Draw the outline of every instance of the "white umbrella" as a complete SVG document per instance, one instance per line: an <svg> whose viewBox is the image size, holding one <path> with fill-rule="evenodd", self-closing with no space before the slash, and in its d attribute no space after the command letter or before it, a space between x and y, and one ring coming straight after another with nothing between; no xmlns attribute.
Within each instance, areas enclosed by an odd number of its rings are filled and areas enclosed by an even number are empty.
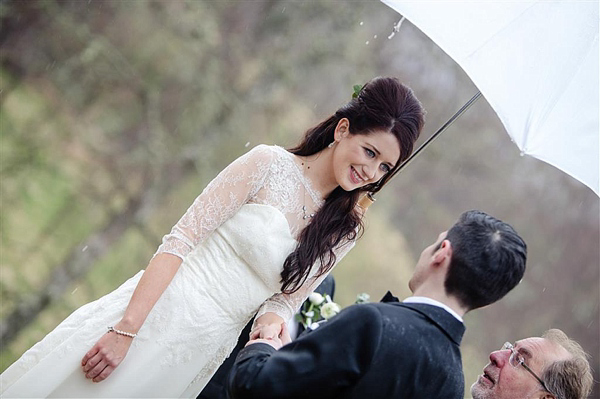
<svg viewBox="0 0 600 399"><path fill-rule="evenodd" d="M462 67L496 112L507 131L522 153L531 155L560 169L585 184L599 196L599 149L599 49L598 34L599 26L598 1L533 1L529 0L511 1L404 1L382 0L421 30Z"/></svg>

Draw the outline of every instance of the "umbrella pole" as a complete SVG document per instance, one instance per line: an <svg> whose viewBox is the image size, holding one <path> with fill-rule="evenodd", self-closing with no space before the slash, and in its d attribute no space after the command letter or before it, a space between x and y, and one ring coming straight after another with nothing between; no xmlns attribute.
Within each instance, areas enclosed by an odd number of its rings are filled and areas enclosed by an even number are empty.
<svg viewBox="0 0 600 399"><path fill-rule="evenodd" d="M400 171L406 166L427 146L435 139L478 100L481 96L481 92L479 91L469 100L446 122L430 137L407 159L386 179L385 184L389 181ZM358 202L359 206L366 210L371 204L375 202L374 193L367 193ZM378 188L381 189L382 185Z"/></svg>
<svg viewBox="0 0 600 399"><path fill-rule="evenodd" d="M466 103L445 123L430 137L406 160L397 168L387 180L388 181L406 166L427 146L435 139L453 123L457 119L477 101L481 96L481 92L479 91Z"/></svg>

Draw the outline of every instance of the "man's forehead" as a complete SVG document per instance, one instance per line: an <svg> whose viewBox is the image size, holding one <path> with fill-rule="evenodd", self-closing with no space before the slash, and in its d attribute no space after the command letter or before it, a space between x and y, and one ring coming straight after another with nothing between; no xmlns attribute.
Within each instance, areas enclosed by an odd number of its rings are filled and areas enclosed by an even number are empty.
<svg viewBox="0 0 600 399"><path fill-rule="evenodd" d="M560 345L547 339L539 337L533 337L520 340L515 342L515 348L522 352L527 352L531 357L533 359L541 363L551 362L570 358L569 352Z"/></svg>

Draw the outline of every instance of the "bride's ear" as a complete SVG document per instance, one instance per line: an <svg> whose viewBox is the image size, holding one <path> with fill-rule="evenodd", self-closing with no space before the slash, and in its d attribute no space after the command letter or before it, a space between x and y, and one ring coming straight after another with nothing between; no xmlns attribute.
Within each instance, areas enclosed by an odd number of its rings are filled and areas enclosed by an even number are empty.
<svg viewBox="0 0 600 399"><path fill-rule="evenodd" d="M341 118L337 125L335 129L334 136L335 141L339 141L343 138L349 135L349 120L346 118Z"/></svg>

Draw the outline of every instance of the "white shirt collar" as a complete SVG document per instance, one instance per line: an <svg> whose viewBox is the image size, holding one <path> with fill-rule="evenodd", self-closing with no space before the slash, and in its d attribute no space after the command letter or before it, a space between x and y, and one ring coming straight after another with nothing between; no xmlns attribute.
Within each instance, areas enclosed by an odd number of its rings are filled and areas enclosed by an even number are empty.
<svg viewBox="0 0 600 399"><path fill-rule="evenodd" d="M419 296L412 296L403 300L403 303L418 303L427 304L443 308L445 310L457 319L462 323L463 321L462 317L458 315L455 311L448 306L443 303L438 301L431 298Z"/></svg>

